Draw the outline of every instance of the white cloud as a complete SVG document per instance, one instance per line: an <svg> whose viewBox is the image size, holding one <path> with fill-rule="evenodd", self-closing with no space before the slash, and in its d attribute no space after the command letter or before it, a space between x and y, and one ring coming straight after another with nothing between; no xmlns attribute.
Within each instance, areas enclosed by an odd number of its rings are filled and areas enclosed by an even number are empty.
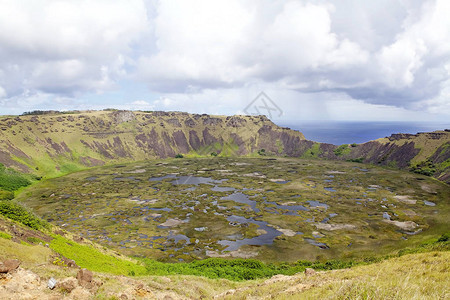
<svg viewBox="0 0 450 300"><path fill-rule="evenodd" d="M147 0L52 1L44 0L27 3L21 1L3 0L0 4L0 105L11 109L16 105L26 108L46 105L52 102L56 105L101 107L100 103L83 102L84 95L97 95L120 88L119 82L124 80L144 82L150 89L150 94L158 93L161 97L155 101L134 99L147 99L145 93L129 95L130 100L121 106L217 113L230 113L242 110L246 102L262 90L269 91L294 112L298 100L305 109L296 113L308 118L308 110L318 116L322 110L337 118L330 105L344 98L359 101L355 111L390 106L433 113L448 112L448 84L450 59L450 17L450 0L407 1L400 0L356 1L351 0L331 1L283 0L279 1L235 0L175 0L169 1Z"/></svg>
<svg viewBox="0 0 450 300"><path fill-rule="evenodd" d="M36 1L30 2L6 0L0 3L0 71L0 82L11 96L22 94L25 98L25 91L30 89L56 94L76 95L83 92L104 90L112 87L117 77L124 75L125 59L135 41L148 29L145 5L140 1L86 1Z"/></svg>
<svg viewBox="0 0 450 300"><path fill-rule="evenodd" d="M154 23L157 52L144 55L138 61L138 71L142 79L146 80L151 87L165 92L170 91L184 92L194 87L207 88L234 87L256 80L272 81L292 77L307 76L311 73L324 73L329 69L347 69L365 63L369 55L355 43L347 39L339 39L335 33L331 32L330 5L322 5L304 4L298 1L289 1L277 7L268 7L275 12L269 11L254 1L229 1L225 2L211 1L188 2L184 1L159 2L158 15Z"/></svg>

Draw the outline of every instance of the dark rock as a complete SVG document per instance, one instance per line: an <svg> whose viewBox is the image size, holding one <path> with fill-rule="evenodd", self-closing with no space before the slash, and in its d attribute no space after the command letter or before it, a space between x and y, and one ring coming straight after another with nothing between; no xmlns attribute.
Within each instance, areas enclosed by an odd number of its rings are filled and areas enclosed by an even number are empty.
<svg viewBox="0 0 450 300"><path fill-rule="evenodd" d="M166 120L167 123L172 125L173 126L178 127L182 127L182 126L179 120L175 118L170 119Z"/></svg>
<svg viewBox="0 0 450 300"><path fill-rule="evenodd" d="M190 119L186 119L184 122L185 126L190 127L194 127L196 124L197 123L193 120L189 118Z"/></svg>

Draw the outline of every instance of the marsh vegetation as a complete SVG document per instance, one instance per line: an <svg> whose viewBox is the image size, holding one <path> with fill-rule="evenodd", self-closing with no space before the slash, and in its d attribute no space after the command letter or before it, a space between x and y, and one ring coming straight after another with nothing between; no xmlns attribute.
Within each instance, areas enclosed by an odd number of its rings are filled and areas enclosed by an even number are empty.
<svg viewBox="0 0 450 300"><path fill-rule="evenodd" d="M418 244L431 236L437 236L445 232L450 191L447 185L421 175L356 163L282 158L231 158L213 157L207 158L157 160L95 168L44 181L21 194L18 200L43 218L75 234L89 239L128 255L154 258L161 261L178 262L213 257L255 258L268 262L362 257L366 255L380 254Z"/></svg>

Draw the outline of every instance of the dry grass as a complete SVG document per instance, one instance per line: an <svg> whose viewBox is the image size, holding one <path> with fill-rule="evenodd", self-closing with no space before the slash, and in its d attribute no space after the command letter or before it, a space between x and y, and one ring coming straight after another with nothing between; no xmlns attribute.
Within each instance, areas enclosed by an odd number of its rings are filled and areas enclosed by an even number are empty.
<svg viewBox="0 0 450 300"><path fill-rule="evenodd" d="M271 298L280 299L449 299L450 295L449 287L450 283L449 269L450 265L450 252L432 252L426 253L407 255L370 265L341 270L319 272L312 276L307 277L303 274L282 278L279 282L259 281L248 285L227 296L221 297L227 299Z"/></svg>

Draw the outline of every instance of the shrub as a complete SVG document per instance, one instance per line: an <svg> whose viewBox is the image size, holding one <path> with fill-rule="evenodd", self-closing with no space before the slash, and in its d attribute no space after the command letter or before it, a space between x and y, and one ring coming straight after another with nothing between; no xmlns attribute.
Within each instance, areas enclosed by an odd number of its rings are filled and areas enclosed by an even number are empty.
<svg viewBox="0 0 450 300"><path fill-rule="evenodd" d="M365 160L364 159L362 156L361 158L349 159L347 159L348 162L352 162L361 163Z"/></svg>
<svg viewBox="0 0 450 300"><path fill-rule="evenodd" d="M174 157L177 158L182 158L185 157L181 154L178 154Z"/></svg>
<svg viewBox="0 0 450 300"><path fill-rule="evenodd" d="M38 218L21 206L16 204L9 201L0 201L0 214L10 219L18 222L24 224L24 225L37 230L43 228L49 228L48 223Z"/></svg>
<svg viewBox="0 0 450 300"><path fill-rule="evenodd" d="M410 170L415 173L427 176L432 176L436 171L436 166L429 160L421 162L414 166L412 166Z"/></svg>
<svg viewBox="0 0 450 300"><path fill-rule="evenodd" d="M218 156L219 155L215 152L212 152L210 155L214 157Z"/></svg>
<svg viewBox="0 0 450 300"><path fill-rule="evenodd" d="M257 153L262 156L265 156L266 154L266 150L264 149L260 149L260 151L259 149Z"/></svg>
<svg viewBox="0 0 450 300"><path fill-rule="evenodd" d="M340 156L349 152L348 151L347 149L349 149L347 144L342 144L344 145L341 145L335 149L333 151L336 156Z"/></svg>
<svg viewBox="0 0 450 300"><path fill-rule="evenodd" d="M353 143L352 142L351 147L357 147L357 144L355 143Z"/></svg>
<svg viewBox="0 0 450 300"><path fill-rule="evenodd" d="M60 113L59 111L51 110L46 111L40 110L35 110L33 111L25 112L22 114L23 116L32 115L40 115L55 114Z"/></svg>

